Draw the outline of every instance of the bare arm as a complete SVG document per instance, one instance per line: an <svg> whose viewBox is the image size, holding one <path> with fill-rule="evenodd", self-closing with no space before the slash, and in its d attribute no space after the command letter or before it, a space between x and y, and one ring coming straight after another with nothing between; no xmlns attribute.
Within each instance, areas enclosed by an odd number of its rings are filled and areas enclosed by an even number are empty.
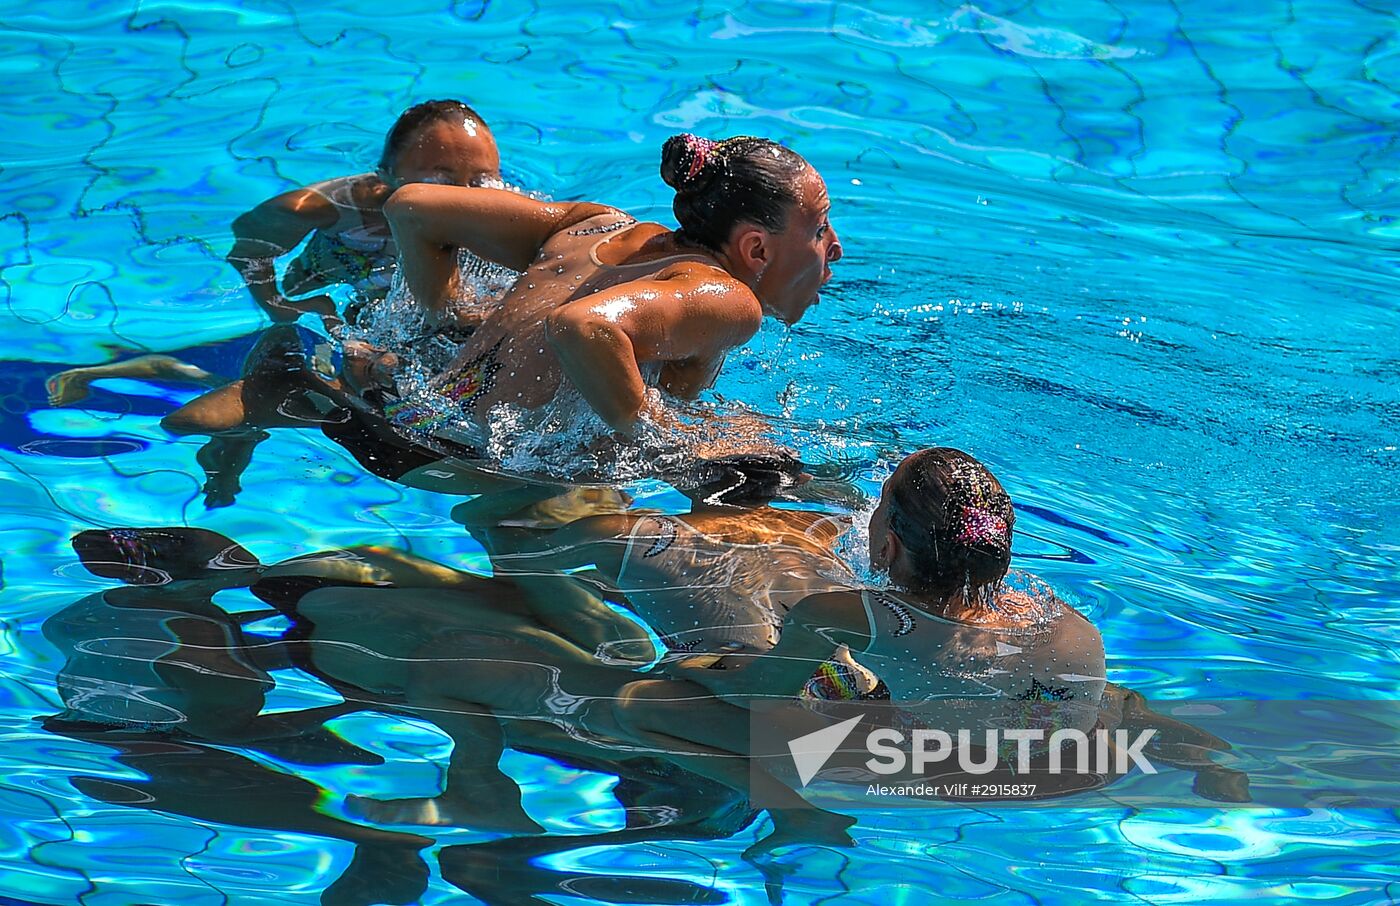
<svg viewBox="0 0 1400 906"><path fill-rule="evenodd" d="M331 227L338 220L334 206L320 193L307 189L298 189L267 200L236 218L232 225L235 242L226 259L241 275L255 301L276 320L292 320L300 313L279 293L274 260L294 248L314 229Z"/></svg>
<svg viewBox="0 0 1400 906"><path fill-rule="evenodd" d="M549 314L547 335L566 373L584 398L609 426L625 436L633 436L650 407L640 365L657 361L681 365L712 380L724 353L750 339L761 323L762 311L750 291L732 278L713 268L690 264L671 277L623 284L565 305ZM698 382L683 388L692 397L705 386Z"/></svg>
<svg viewBox="0 0 1400 906"><path fill-rule="evenodd" d="M621 570L628 534L636 517L618 514L582 518L548 534L541 534L539 548L501 558L512 562L496 564L498 571L506 574L522 572L562 572L588 566L594 566L610 584L614 585Z"/></svg>
<svg viewBox="0 0 1400 906"><path fill-rule="evenodd" d="M698 683L725 699L762 697L790 697L796 695L821 663L831 658L842 643L858 653L870 645L871 637L858 592L852 590L819 593L805 598L790 610L785 619L778 644L768 652L748 655L735 655L723 659L724 669L679 668L672 671L673 675Z"/></svg>
<svg viewBox="0 0 1400 906"><path fill-rule="evenodd" d="M521 272L527 269L547 240L560 231L588 217L611 210L605 206L588 203L545 203L505 190L410 183L396 191L385 204L384 211L399 250L404 275L415 300L436 315L443 315L455 286L457 248L466 248L478 255Z"/></svg>

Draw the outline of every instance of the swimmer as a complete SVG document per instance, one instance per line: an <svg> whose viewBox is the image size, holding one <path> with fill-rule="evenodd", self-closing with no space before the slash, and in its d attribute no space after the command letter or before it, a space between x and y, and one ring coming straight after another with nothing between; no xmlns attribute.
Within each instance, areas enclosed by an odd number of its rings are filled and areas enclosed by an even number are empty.
<svg viewBox="0 0 1400 906"><path fill-rule="evenodd" d="M480 755L487 734L480 726L484 714L509 719L540 709L540 695L581 703L569 714L582 732L660 751L685 768L741 791L748 789L749 763L733 756L749 753L748 717L740 707L752 696L797 697L817 669L844 646L887 684L892 699L906 706L947 696L989 695L1013 699L1029 690L1048 689L1061 698L1084 701L1095 715L1105 685L1103 644L1092 624L1046 589L1014 590L1002 584L1008 570L1014 513L1007 495L981 464L961 452L939 447L910 456L888 481L870 525L872 567L889 571L892 589L862 588L852 579L844 590L825 588L800 600L787 612L777 644L770 652L727 656L721 669L705 669L683 662L663 669L672 678L631 680L613 667L581 663L561 640L550 642L534 631L505 638L482 631L458 632L418 656L432 659L411 672L407 689L408 700L452 714L453 725L469 726L473 750ZM780 780L774 777L764 790L770 801L788 804L774 813L775 829L766 846L798 841L843 842L850 819L816 812ZM431 803L417 803L424 823L461 805L466 782L454 788L450 776L447 791ZM394 814L413 814L409 800L394 802Z"/></svg>
<svg viewBox="0 0 1400 906"><path fill-rule="evenodd" d="M350 284L361 294L361 304L375 304L386 294L396 252L383 212L384 202L394 190L411 183L426 182L458 186L500 184L499 156L491 131L475 111L460 101L440 100L415 105L402 114L388 133L377 172L337 178L276 196L237 218L233 226L236 242L227 259L241 272L251 294L276 322L293 320L306 310L321 314L335 333L339 318L328 296L288 299L340 283ZM257 444L268 437L266 428L318 426L347 391L335 373L318 377L307 362L306 344L287 327L272 330L249 356L242 377L188 403L162 420L162 427L177 435L213 435L196 457L206 474L205 503L210 508L232 505L241 488L239 480ZM460 293L433 327L460 337L470 332L481 319L481 306L464 304ZM303 252L289 265L279 291L275 274L275 258L297 246L310 232L311 238ZM370 355L379 352L360 339L344 343L348 355Z"/></svg>
<svg viewBox="0 0 1400 906"><path fill-rule="evenodd" d="M483 725L494 718L507 727L541 720L542 704L568 702L567 711L552 705L543 719L571 723L575 740L660 753L689 770L740 791L751 789L747 703L756 697L796 698L816 669L844 645L887 684L892 700L916 714L947 697L983 697L1018 707L1022 700L1071 702L1081 721L1094 722L1104 699L1126 697L1116 686L1107 697L1103 640L1090 622L1041 584L1024 576L1007 582L1014 515L1009 498L984 466L960 451L937 447L910 456L887 482L870 524L871 566L889 572L891 588L853 587L809 595L787 613L778 643L769 653L733 655L704 667L683 661L662 668L663 679L628 679L612 666L580 664L572 646L533 630L510 637L493 628L454 632L420 651L407 676L406 698L438 715L450 715L448 734L462 733L460 747L481 771L498 757L500 733ZM750 858L792 843L848 843L849 818L814 809L776 775L755 776L773 809L774 833L747 851ZM430 825L463 806L477 772L449 770L447 789L438 797L356 807ZM1187 737L1196 749L1226 747L1221 741L1160 718L1155 724ZM824 716L806 711L805 723L792 736L827 726ZM1121 711L1143 721L1157 717L1136 704Z"/></svg>
<svg viewBox="0 0 1400 906"><path fill-rule="evenodd" d="M785 614L799 601L818 592L852 587L858 580L833 549L850 524L849 517L798 509L779 509L764 505L806 478L798 461L775 456L748 456L700 463L678 484L693 506L685 516L621 508L605 513L583 514L553 531L540 530L557 522L561 502L579 492L519 508L504 500L510 494L484 495L459 505L451 514L487 547L495 576L512 578L524 593L520 601L540 622L567 628L559 633L584 649L593 642L573 631L561 609L573 606L563 588L584 579L577 570L592 567L586 578L598 581L604 594L620 598L664 643L666 659L766 651L776 645ZM842 650L814 673L806 692L818 698L854 698L874 693L878 680ZM650 663L655 656L650 642L627 649L616 646L597 652L608 661Z"/></svg>
<svg viewBox="0 0 1400 906"><path fill-rule="evenodd" d="M125 583L66 609L45 623L45 636L69 657L57 681L68 710L48 721L59 732L145 733L255 747L302 764L321 754L346 763L367 763L366 755L318 726L328 718L365 707L387 712L404 712L403 686L419 651L464 628L517 631L525 622L513 603L521 596L509 580L486 579L385 547L367 546L320 552L266 566L234 540L200 528L89 529L72 541L84 566L93 574ZM629 811L628 827L724 828L747 814L741 795L652 758L627 759L592 747L571 745L549 726L536 725L512 736L510 745L620 776L616 794ZM345 701L340 705L268 715L258 714L270 681L264 671L293 666L306 670L334 688ZM482 800L483 812L456 809L449 819L498 830L533 831L539 828L513 804L519 790L492 765L480 768L484 782L498 781L501 798ZM244 586L274 609L227 615L209 600L213 591ZM292 624L278 638L245 637L239 625L271 614L282 613ZM639 636L636 625L599 606L628 635ZM485 606L481 614L461 602L475 598ZM572 612L583 619L587 607Z"/></svg>
<svg viewBox="0 0 1400 906"><path fill-rule="evenodd" d="M727 353L755 335L765 314L794 325L813 304L843 251L828 218L830 204L822 177L796 153L764 138L740 137L714 142L687 134L669 138L662 150L661 177L676 190L673 207L680 229L638 221L618 209L593 203L544 203L499 190L407 185L387 201L384 209L399 245L404 276L416 300L433 312L445 309L457 279L456 250L462 248L524 273L436 382L436 390L483 430L498 403L538 411L569 386L618 436L635 439L645 422L669 421L657 391L691 400L714 381ZM365 383L393 387L394 358L388 355L358 364ZM432 413L390 406L388 412L398 423L430 431L440 418Z"/></svg>
<svg viewBox="0 0 1400 906"><path fill-rule="evenodd" d="M273 197L235 219L235 243L227 258L241 273L252 296L277 323L294 320L307 310L321 315L333 331L341 321L328 295L298 298L343 282L355 288L363 305L383 300L397 252L383 214L383 203L397 187L421 181L463 186L499 184L499 155L490 129L472 109L460 101L438 99L405 110L388 133L376 172L336 178ZM105 365L66 370L48 379L49 402L56 407L85 399L92 380L122 377L165 380L216 387L163 418L161 427L178 436L211 435L195 457L207 477L203 488L206 508L229 507L241 490L240 480L256 446L268 437L267 428L318 426L345 392L334 365L325 361L320 378L308 364L308 343L287 325L266 335L247 357L241 378L230 381L169 356L153 355ZM481 307L458 296L433 326L461 337L481 320ZM274 260L297 246L309 233L311 238L278 285ZM379 352L360 339L345 342L347 355L361 357ZM316 352L330 351L330 343L321 343Z"/></svg>
<svg viewBox="0 0 1400 906"><path fill-rule="evenodd" d="M891 702L925 726L956 725L958 699L987 702L978 715L985 725L1017 719L1026 702L1054 703L1057 724L1087 731L1099 724L1158 728L1156 758L1197 773L1197 791L1208 798L1229 800L1239 792L1240 773L1214 765L1203 751L1229 748L1221 739L1151 712L1140 695L1107 682L1103 640L1094 625L1032 576L1008 573L1015 516L1009 496L985 466L963 451L933 447L907 457L887 481L869 524L870 566L888 575L890 587L826 591L806 598L787 614L778 644L767 654L727 657L718 669L671 668L671 680L639 680L620 692L615 717L626 739L670 746L677 763L724 783L748 784L749 760L723 756L751 756L750 723L740 710L756 700L796 694L814 666L843 644L888 686ZM771 801L788 801L791 810L771 809L774 833L749 851L750 856L811 839L839 842L850 819L819 812L783 783L765 772L753 783L763 785ZM813 714L789 738L829 725ZM1186 757L1161 756L1172 745Z"/></svg>
<svg viewBox="0 0 1400 906"><path fill-rule="evenodd" d="M415 181L462 185L500 185L499 154L490 129L474 110L457 99L422 102L404 111L387 134L378 167L375 172L334 178L272 197L234 219L235 242L226 259L238 270L253 298L275 322L292 321L308 310L338 322L335 306L327 295L293 298L348 283L359 294L358 304L379 302L388 290L397 252L383 214L383 203L396 188ZM217 387L230 381L167 355L148 355L121 362L66 370L48 379L49 406L71 405L87 397L90 381L108 378L152 379ZM290 263L279 288L275 260L298 246L310 234L305 249Z"/></svg>
<svg viewBox="0 0 1400 906"><path fill-rule="evenodd" d="M226 259L239 272L255 301L276 321L293 321L305 310L333 316L336 309L327 295L305 296L344 283L371 299L380 298L387 292L397 251L383 213L384 203L396 189L411 183L435 183L457 186L501 185L499 152L489 127L471 107L455 99L423 102L404 111L387 134L378 167L374 172L334 178L272 197L234 219L235 242ZM295 248L310 234L311 238L301 253L289 263L279 288L274 260Z"/></svg>

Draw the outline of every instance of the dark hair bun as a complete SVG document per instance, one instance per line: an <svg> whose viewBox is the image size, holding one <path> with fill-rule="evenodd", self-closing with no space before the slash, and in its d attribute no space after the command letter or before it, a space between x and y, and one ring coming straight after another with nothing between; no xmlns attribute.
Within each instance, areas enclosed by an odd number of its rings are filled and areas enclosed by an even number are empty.
<svg viewBox="0 0 1400 906"><path fill-rule="evenodd" d="M697 170L703 169L704 161L700 158L708 152L708 142L690 133L682 133L671 137L663 144L660 170L660 174L664 182L679 192L691 187Z"/></svg>
<svg viewBox="0 0 1400 906"><path fill-rule="evenodd" d="M736 223L745 222L775 231L786 227L788 213L800 197L799 179L808 164L797 154L770 140L748 136L729 137L718 143L687 132L669 138L663 145L660 175L676 192L672 207L680 227L679 232L686 240L716 251L723 247Z"/></svg>
<svg viewBox="0 0 1400 906"><path fill-rule="evenodd" d="M181 527L128 529L91 529L80 532L71 541L72 547L87 570L96 576L114 579L133 585L160 585L175 580L203 578L212 570L258 567L257 558L240 545L220 534L204 529Z"/></svg>
<svg viewBox="0 0 1400 906"><path fill-rule="evenodd" d="M908 551L919 587L941 591L960 586L979 587L1000 581L1009 567L1015 515L1010 497L986 466L965 452L949 448L929 448L911 455L902 463L888 487L890 498L890 526Z"/></svg>

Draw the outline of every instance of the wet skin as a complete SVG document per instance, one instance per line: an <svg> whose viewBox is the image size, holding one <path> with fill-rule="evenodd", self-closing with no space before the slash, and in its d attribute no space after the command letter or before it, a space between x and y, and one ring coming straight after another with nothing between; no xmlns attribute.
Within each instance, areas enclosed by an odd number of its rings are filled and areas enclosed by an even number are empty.
<svg viewBox="0 0 1400 906"><path fill-rule="evenodd" d="M533 410L551 401L567 380L612 429L629 437L644 417L656 415L642 367L656 365L659 389L681 398L693 398L713 381L727 352L752 338L765 314L794 324L813 303L842 251L828 220L829 206L824 184L814 170L806 167L795 184L796 198L781 229L770 230L744 222L736 223L725 246L717 251L689 244L657 223L643 223L600 234L598 228L624 223L626 215L599 204L544 204L491 190L409 186L395 194L384 208L401 246L405 276L416 299L431 310L442 308L454 289L456 248L463 247L525 273L502 303L471 338L438 383L483 425L492 407L502 402Z"/></svg>

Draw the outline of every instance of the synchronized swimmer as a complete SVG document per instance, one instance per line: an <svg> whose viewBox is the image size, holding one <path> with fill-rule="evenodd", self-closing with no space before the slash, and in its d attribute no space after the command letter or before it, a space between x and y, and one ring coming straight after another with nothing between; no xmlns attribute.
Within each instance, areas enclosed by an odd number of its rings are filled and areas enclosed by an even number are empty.
<svg viewBox="0 0 1400 906"><path fill-rule="evenodd" d="M717 143L684 134L668 140L663 149L661 175L675 190L674 209L680 229L638 221L616 208L590 203L544 203L502 191L414 185L397 192L384 207L399 244L405 280L419 304L438 312L452 299L457 282L456 250L461 247L524 273L436 382L436 391L481 426L500 403L534 411L553 401L566 384L621 438L633 438L644 423L670 420L660 394L691 400L713 383L728 352L752 338L765 314L792 325L813 305L843 251L829 220L830 202L821 176L795 152L765 139L741 137ZM363 363L363 383L392 389L393 352ZM431 413L398 411L395 415L421 428Z"/></svg>
<svg viewBox="0 0 1400 906"><path fill-rule="evenodd" d="M348 813L376 824L463 825L521 835L541 832L497 762L508 745L630 776L627 797L663 777L670 822L732 834L729 810L763 793L774 828L747 856L798 843L848 844L850 818L813 808L783 776L755 769L748 709L762 697L803 702L793 732L830 726L829 701L889 700L908 721L944 722L943 703L960 698L1073 705L1075 726L1150 725L1195 754L1172 762L1197 774L1197 791L1214 799L1248 798L1242 777L1203 756L1224 742L1149 712L1139 696L1109 682L1102 636L1090 621L1038 580L1010 570L1016 513L1002 484L971 454L940 445L908 455L885 483L867 526L870 570L888 581L868 582L836 552L852 516L800 504L805 468L791 453L747 434L722 451L697 445L688 477L663 476L691 502L684 513L638 508L622 489L494 473L484 441L507 410L522 431L564 406L597 416L595 434L567 439L589 449L643 447L653 429L686 433L675 407L713 385L728 353L752 339L765 316L793 325L815 304L842 253L823 179L798 153L765 138L674 136L662 146L661 177L674 191L675 230L601 203L541 201L501 187L499 153L487 124L464 103L438 100L409 109L390 130L378 170L319 183L272 198L235 220L232 262L274 325L250 357L244 374L171 413L162 423L174 433L211 435L201 455L209 507L231 504L247 454L268 428L319 426L377 474L411 484L410 472L440 475L443 448L480 472L453 513L490 554L490 577L372 545L265 564L236 542L197 528L84 531L73 543L87 569L127 586L86 598L50 619L45 634L70 658L58 684L67 709L49 722L56 733L140 733L288 753L337 746L323 721L361 707L431 719L454 741L440 795L387 800L346 795ZM385 301L395 260L416 318L453 352L440 360L347 333L344 326ZM54 404L74 402L97 377L132 376L217 383L214 376L169 357L149 357L55 376ZM345 704L275 717L260 713L275 670L294 664L340 691ZM214 603L215 592L245 586L291 622L282 637L260 643ZM345 357L339 371L317 373L291 320L308 313L322 317ZM519 274L502 294L488 298L462 273L465 254ZM286 821L352 840L362 825L296 813ZM350 285L354 301L339 310L327 287ZM275 260L306 243L278 280ZM434 373L407 393L406 374ZM426 837L395 842L417 853Z"/></svg>

